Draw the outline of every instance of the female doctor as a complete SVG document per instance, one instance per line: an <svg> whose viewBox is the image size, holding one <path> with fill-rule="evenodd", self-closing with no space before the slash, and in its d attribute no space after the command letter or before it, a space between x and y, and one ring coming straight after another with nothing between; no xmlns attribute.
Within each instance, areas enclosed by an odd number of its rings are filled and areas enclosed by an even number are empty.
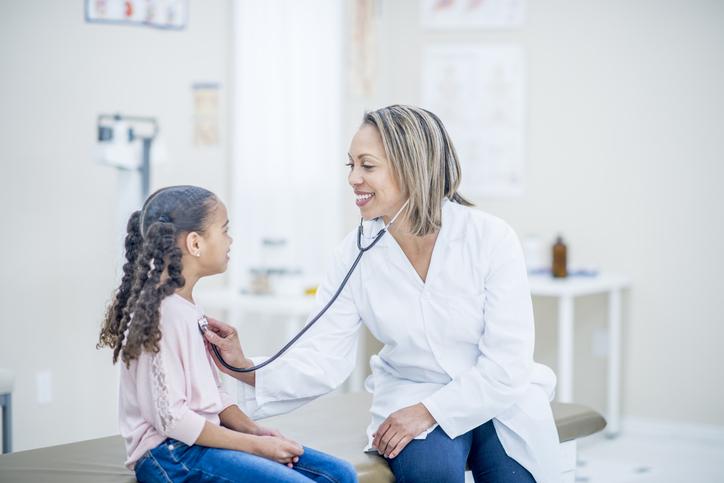
<svg viewBox="0 0 724 483"><path fill-rule="evenodd" d="M373 395L368 448L385 456L398 482L463 482L467 463L477 482L559 482L557 434L549 404L556 380L551 370L533 361L534 321L525 265L518 239L512 229L500 219L477 210L457 192L460 181L460 167L453 144L439 118L426 110L409 106L394 105L366 114L350 145L348 179L363 219L367 220L361 246L370 245L377 233L399 213L387 234L364 256L334 305L281 359L254 373L233 373L217 363L222 371L242 381L241 402L252 417L259 418L287 412L338 387L349 376L355 365L358 330L363 322L385 347L370 360L371 372L364 385ZM338 247L333 266L318 290L317 303L321 308L329 300L358 253L356 228ZM227 363L246 368L265 359L245 357L233 327L210 319L207 340L217 346Z"/></svg>

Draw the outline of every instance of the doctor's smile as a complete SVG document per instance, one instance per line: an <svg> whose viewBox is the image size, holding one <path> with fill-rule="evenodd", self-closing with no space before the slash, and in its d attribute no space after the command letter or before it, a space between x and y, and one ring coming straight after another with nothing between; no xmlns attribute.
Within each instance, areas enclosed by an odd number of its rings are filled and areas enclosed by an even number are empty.
<svg viewBox="0 0 724 483"><path fill-rule="evenodd" d="M353 192L355 193L356 205L359 207L365 206L371 199L374 195L374 193L368 193L357 191Z"/></svg>

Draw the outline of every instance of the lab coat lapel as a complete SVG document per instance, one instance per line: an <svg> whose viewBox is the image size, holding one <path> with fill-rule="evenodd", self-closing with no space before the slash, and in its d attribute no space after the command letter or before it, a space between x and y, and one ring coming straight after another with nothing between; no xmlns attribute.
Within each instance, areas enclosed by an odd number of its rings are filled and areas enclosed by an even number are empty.
<svg viewBox="0 0 724 483"><path fill-rule="evenodd" d="M456 234L459 228L454 217L454 210L450 209L449 203L446 199L443 203L442 221L440 232L436 241L431 260L426 284L423 291L421 304L423 321L427 328L426 333L431 351L439 366L452 378L457 373L455 365L451 361L446 335L447 329L445 325L440 323L440 309L435 301L441 295L446 298L448 289L440 272L450 264L455 262L455 251L460 249Z"/></svg>
<svg viewBox="0 0 724 483"><path fill-rule="evenodd" d="M436 275L444 264L448 257L448 253L450 249L450 234L452 227L453 220L448 206L449 202L447 199L443 199L442 211L441 228L435 243L425 283L425 287L428 291L435 285ZM417 274L412 266L410 265L413 271Z"/></svg>
<svg viewBox="0 0 724 483"><path fill-rule="evenodd" d="M402 249L392 235L389 235L387 242L388 249L387 252L389 262L397 268L403 276L407 279L419 290L424 289L424 283L407 257Z"/></svg>
<svg viewBox="0 0 724 483"><path fill-rule="evenodd" d="M426 287L430 286L435 277L435 272L439 270L440 266L447 257L448 245L448 234L450 230L450 225L453 222L449 208L449 201L444 198L442 208L442 225L434 246L429 267L425 281L422 280L420 276L395 239L390 235L388 240L386 240L386 245L389 249L389 259L419 290L423 291Z"/></svg>
<svg viewBox="0 0 724 483"><path fill-rule="evenodd" d="M380 256L384 258L385 272L391 270L395 272L405 280L412 284L416 289L421 290L422 282L419 277L392 235L388 231L380 240L371 252L376 257ZM384 228L384 224L379 218L366 224L363 233L362 246L369 246L373 241L379 231ZM389 279L397 280L398 276L388 273Z"/></svg>

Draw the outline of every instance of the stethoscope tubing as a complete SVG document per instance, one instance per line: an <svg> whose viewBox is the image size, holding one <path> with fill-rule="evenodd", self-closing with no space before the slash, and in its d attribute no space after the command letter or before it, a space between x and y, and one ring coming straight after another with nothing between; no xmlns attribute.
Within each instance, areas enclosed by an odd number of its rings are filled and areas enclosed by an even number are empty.
<svg viewBox="0 0 724 483"><path fill-rule="evenodd" d="M211 348L220 364L230 371L238 373L248 373L256 371L266 366L276 360L282 355L305 333L319 320L334 303L343 290L355 269L364 254L378 243L394 220L394 218L388 225L380 230L373 241L366 247L362 246L363 225L361 220L358 228L357 241L357 245L359 252L355 260L335 293L329 301L314 318L310 321L284 346L275 354L260 364L245 368L236 367L229 364L225 361L216 345L210 344Z"/></svg>

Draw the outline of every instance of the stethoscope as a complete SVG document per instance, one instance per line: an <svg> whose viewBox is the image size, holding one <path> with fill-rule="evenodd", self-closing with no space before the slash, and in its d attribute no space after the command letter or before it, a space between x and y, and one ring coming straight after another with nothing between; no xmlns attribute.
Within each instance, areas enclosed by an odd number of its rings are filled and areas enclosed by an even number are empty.
<svg viewBox="0 0 724 483"><path fill-rule="evenodd" d="M365 252L374 247L385 234L407 205L409 201L408 199L398 211L396 215L379 231L372 242L366 247L362 247L363 225L363 219L360 219L357 236L357 245L359 252L356 258L336 291L329 301L314 318L310 321L284 346L275 354L265 361L259 364L246 368L241 368L230 365L223 359L217 346L213 344L210 345L218 361L227 369L234 372L243 373L253 372L266 366L278 358L283 354L305 333L320 319L333 304L341 293ZM198 320L199 329L202 334L208 329L208 322L205 316Z"/></svg>

